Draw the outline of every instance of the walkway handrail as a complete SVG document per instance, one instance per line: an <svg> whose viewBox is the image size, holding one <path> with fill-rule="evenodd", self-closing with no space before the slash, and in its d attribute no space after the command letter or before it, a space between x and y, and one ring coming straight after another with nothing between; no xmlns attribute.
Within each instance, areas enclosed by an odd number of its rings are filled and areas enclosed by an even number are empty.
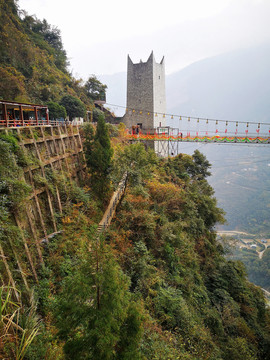
<svg viewBox="0 0 270 360"><path fill-rule="evenodd" d="M256 136L252 137L248 136L221 136L217 135L213 136L191 136L189 133L187 136L183 136L183 134L179 135L159 134L142 134L136 135L126 134L126 138L131 141L159 141L163 142L167 141L172 142L205 142L214 143L212 142L219 143L241 143L270 144L270 137L268 134L264 136Z"/></svg>
<svg viewBox="0 0 270 360"><path fill-rule="evenodd" d="M40 119L36 120L34 119L24 120L12 119L6 120L0 119L0 127L19 127L40 126L55 126L74 125L78 125L82 122L78 121L74 120L75 121L53 120Z"/></svg>

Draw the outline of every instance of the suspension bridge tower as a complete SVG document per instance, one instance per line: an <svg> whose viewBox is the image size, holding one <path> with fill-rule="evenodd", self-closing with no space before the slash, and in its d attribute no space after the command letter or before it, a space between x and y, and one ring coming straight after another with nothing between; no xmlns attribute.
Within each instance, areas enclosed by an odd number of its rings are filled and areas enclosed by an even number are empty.
<svg viewBox="0 0 270 360"><path fill-rule="evenodd" d="M139 63L134 64L128 54L127 79L127 109L123 119L124 122L128 128L138 125L144 130L148 130L150 131L157 127L163 126L167 125L165 119L166 107L165 78L165 69L164 56L160 63L155 62L153 50L147 61L142 63L142 59Z"/></svg>

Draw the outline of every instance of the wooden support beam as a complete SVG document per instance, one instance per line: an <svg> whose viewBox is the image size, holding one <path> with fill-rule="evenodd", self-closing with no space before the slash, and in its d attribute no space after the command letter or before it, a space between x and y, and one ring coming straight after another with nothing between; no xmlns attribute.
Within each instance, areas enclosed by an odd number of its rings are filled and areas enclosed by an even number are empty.
<svg viewBox="0 0 270 360"><path fill-rule="evenodd" d="M7 108L6 104L2 104L2 107L3 119L5 122L5 126L8 127L8 119Z"/></svg>
<svg viewBox="0 0 270 360"><path fill-rule="evenodd" d="M27 208L26 211L31 230L33 234L35 241L38 254L41 263L44 263L41 250L39 243L38 238L34 224L31 217L30 212ZM38 200L38 197L34 191L34 197L36 204L41 223L42 228L45 236L47 239L47 234L45 225L43 219L40 207ZM25 149L24 144L22 140L21 134L19 128L17 131L19 139L23 150L25 154ZM30 181L33 191L34 189L35 191L34 185L32 172L30 167L29 169L29 173Z"/></svg>
<svg viewBox="0 0 270 360"><path fill-rule="evenodd" d="M62 210L62 206L59 190L57 185L55 184L57 200L58 204L58 207L59 209L61 215L63 211ZM55 138L53 134L53 130L51 127L51 132L54 145L55 149L56 154L57 152L57 144ZM51 169L54 170L54 163L52 162L50 162ZM60 160L60 165L61 171L63 174L63 170L61 161Z"/></svg>
<svg viewBox="0 0 270 360"><path fill-rule="evenodd" d="M73 140L74 148L75 151L77 156L77 161L79 164L80 166L81 164L81 162L79 156L79 151L77 145L76 137L73 130L74 130L74 128L71 124L70 129L71 127L71 135ZM78 180L78 175L76 171L76 177ZM77 126L77 130L78 132L78 128ZM70 138L69 139L70 141ZM81 166L80 167L81 169Z"/></svg>
<svg viewBox="0 0 270 360"><path fill-rule="evenodd" d="M25 274L21 264L21 262L19 258L18 254L10 238L9 240L10 246L15 257L19 270L21 276L25 286L28 291L30 290Z"/></svg>
<svg viewBox="0 0 270 360"><path fill-rule="evenodd" d="M57 231L56 223L54 217L53 208L50 204L51 204L51 200L49 191L48 186L46 186L46 190L48 198L48 200L50 208L54 230L55 231ZM61 203L59 191L57 185L55 185L57 199L58 205L59 210L62 215L63 210L62 209L62 205ZM50 158L51 158L49 149L43 129L41 129L41 131L43 138L44 143L48 154ZM36 149L39 159L42 165L42 162L42 161L40 153L37 146L36 141L35 143ZM45 177L45 173L44 168L45 167L41 166L42 175ZM52 170L54 170L53 162L50 161L49 164L50 165ZM53 137L52 128L51 127L51 131L52 139ZM55 141L53 140L54 142L54 147L55 145ZM55 147L56 152L57 151L56 147Z"/></svg>
<svg viewBox="0 0 270 360"><path fill-rule="evenodd" d="M38 124L38 112L37 107L34 107L35 116L36 124L37 126Z"/></svg>
<svg viewBox="0 0 270 360"><path fill-rule="evenodd" d="M22 226L17 216L15 214L15 219L16 223L20 230L22 238L24 245L24 246L28 260L30 264L32 271L33 274L37 284L39 283L37 274L35 268L30 251L25 237L23 231Z"/></svg>
<svg viewBox="0 0 270 360"><path fill-rule="evenodd" d="M46 109L46 121L49 126L49 111L47 107Z"/></svg>
<svg viewBox="0 0 270 360"><path fill-rule="evenodd" d="M47 184L45 184L45 186L48 202L49 207L52 221L53 225L54 231L57 232L57 228L54 215L51 197L50 198L50 193ZM33 139L34 139L34 143L38 158L40 162L40 166L42 174L43 177L46 178L45 173L44 167L42 164L42 159L38 148L33 134L32 129L30 129L31 134ZM50 153L47 142L45 136L44 139L45 146L49 156L50 158ZM44 137L44 133L42 131L43 135Z"/></svg>
<svg viewBox="0 0 270 360"><path fill-rule="evenodd" d="M80 134L78 125L76 125L78 134L78 137L80 148L81 149L84 163L86 164L86 160L85 155L83 151L83 146ZM83 167L79 157L80 150L77 151L77 152L81 167L80 165L81 170ZM85 179L86 177L86 171L83 171L82 169L82 178Z"/></svg>
<svg viewBox="0 0 270 360"><path fill-rule="evenodd" d="M30 213L28 209L27 210L27 216L32 233L35 241L35 243L37 250L38 256L41 264L45 263L44 262L42 255L41 247L40 246L39 241L35 227Z"/></svg>
<svg viewBox="0 0 270 360"><path fill-rule="evenodd" d="M65 164L68 171L68 174L70 181L72 180L71 173L67 159L67 157L65 156L64 158L65 160ZM65 154L66 156L66 149L66 148L62 135L61 138L61 142L63 150L64 156ZM64 124L65 133L68 134L67 126L65 125Z"/></svg>
<svg viewBox="0 0 270 360"><path fill-rule="evenodd" d="M22 126L24 126L24 120L23 113L23 109L21 105L19 105L19 118Z"/></svg>
<svg viewBox="0 0 270 360"><path fill-rule="evenodd" d="M15 281L14 280L8 264L7 259L5 255L2 247L0 243L0 257L1 257L3 262L9 279L9 283L10 283L14 290L15 295L18 302L19 302L20 298L19 299L19 294L16 289Z"/></svg>

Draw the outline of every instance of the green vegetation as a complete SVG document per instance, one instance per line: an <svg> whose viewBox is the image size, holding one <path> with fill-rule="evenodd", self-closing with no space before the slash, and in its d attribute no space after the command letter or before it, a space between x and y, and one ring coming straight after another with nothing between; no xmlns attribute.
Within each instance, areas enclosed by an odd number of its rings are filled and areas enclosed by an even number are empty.
<svg viewBox="0 0 270 360"><path fill-rule="evenodd" d="M270 249L266 249L261 259L259 257L256 250L243 248L241 249L235 248L230 258L232 259L241 260L244 264L246 268L248 277L250 281L259 286L270 292Z"/></svg>
<svg viewBox="0 0 270 360"><path fill-rule="evenodd" d="M229 145L224 156L224 149L217 146L214 150L214 159L220 159L213 169L213 175L210 181L215 190L220 205L226 212L226 218L228 223L224 230L234 230L243 231L263 237L270 238L269 208L270 198L270 193L269 189L270 183L269 149L262 147L255 147L238 146ZM211 152L209 148L209 158Z"/></svg>
<svg viewBox="0 0 270 360"><path fill-rule="evenodd" d="M62 118L66 118L67 114L66 108L63 106L59 104L52 101L51 101L47 103L49 111L50 117L50 119L54 120L57 119Z"/></svg>
<svg viewBox="0 0 270 360"><path fill-rule="evenodd" d="M65 95L62 99L61 98L60 105L64 107L68 116L71 122L75 117L84 117L86 113L86 110L84 105L80 100L73 96L69 95Z"/></svg>
<svg viewBox="0 0 270 360"><path fill-rule="evenodd" d="M59 108L56 109L52 103L60 104L61 98L68 114L72 118L77 116L82 118L85 114L85 109L90 110L94 109L93 101L105 95L106 86L99 82L93 75L89 77L88 81L84 83L82 79L75 79L70 73L68 69L68 60L66 52L63 47L60 31L57 27L51 26L44 18L42 21L33 16L28 15L24 10L18 10L17 0L0 0L0 99L15 101L49 104L51 108L54 108L52 118L60 117L64 116L62 112L58 113Z"/></svg>
<svg viewBox="0 0 270 360"><path fill-rule="evenodd" d="M126 275L124 275L112 254L109 247L102 242L98 245L93 243L93 248L91 252L87 251L85 253L73 274L65 279L63 286L63 291L60 295L56 310L60 338L65 341L64 351L68 359L114 359L117 353L117 358L122 359L134 359L138 358L138 343L141 333L141 318L138 307L132 299L132 294L128 291L129 285L129 281ZM91 234L89 240L92 241Z"/></svg>
<svg viewBox="0 0 270 360"><path fill-rule="evenodd" d="M113 154L113 150L111 147L108 128L105 122L104 115L100 114L98 119L96 131L94 136L94 131L91 125L86 125L85 140L85 152L87 164L89 168L91 176L90 177L90 183L92 188L97 196L100 200L108 200L107 198L111 188L110 183L109 176L111 169L112 158Z"/></svg>
<svg viewBox="0 0 270 360"><path fill-rule="evenodd" d="M46 359L137 360L179 360L257 360L268 359L270 348L270 317L262 291L247 281L244 266L240 261L226 260L224 248L216 241L215 225L224 221L222 210L218 208L212 187L207 182L210 164L198 150L191 156L181 154L174 158L159 159L151 149L147 151L142 144L126 145L123 126L107 126L101 113L97 111L92 115L98 120L96 129L90 126L84 128L84 146L89 176L75 182L68 171L68 162L54 169L44 165L41 172L35 154L21 148L12 130L0 136L0 257L1 286L0 291L0 356L4 358L34 360ZM92 75L85 84L73 78L67 71L67 59L58 29L27 14L22 19L18 15L17 1L11 0L0 0L0 96L6 99L49 103L55 117L62 116L63 108L56 105L62 102L71 118L91 108L94 99L99 98L107 88ZM98 233L97 228L113 185L116 186L125 171L129 171L127 188L110 229L105 234ZM45 191L39 193L39 210L32 199L33 184L38 191L45 189L55 211L51 215L44 197ZM25 139L40 138L39 130L21 129L21 136ZM268 268L269 254L268 249L261 260ZM37 235L29 229L30 220L36 223ZM39 223L37 212L43 214L44 224ZM44 240L44 228L53 236ZM34 174L27 174L26 168L30 166ZM60 231L55 233L54 223Z"/></svg>
<svg viewBox="0 0 270 360"><path fill-rule="evenodd" d="M89 97L96 100L105 100L105 93L107 86L103 84L97 79L95 75L91 75L93 76L89 77L85 84L85 89Z"/></svg>
<svg viewBox="0 0 270 360"><path fill-rule="evenodd" d="M223 212L217 207L213 192L206 179L209 174L209 163L203 155L197 151L191 156L181 154L175 158L159 159L152 150L146 151L142 144L126 145L122 137L122 125L113 130L104 123L104 119L100 117L96 130L89 125L84 128L84 143L90 179L86 178L83 189L59 172L47 169L45 179L38 173L34 178L37 187L47 186L52 198L56 200L57 188L64 205L63 214L56 219L62 231L55 235L42 245L43 264L36 265L38 284L29 273L30 268L24 256L20 241L15 243L18 232L13 221L12 193L6 192L16 177L6 165L15 163L17 175L29 161L27 152L23 162L16 138L6 134L0 142L2 150L5 155L1 161L1 180L11 182L1 193L1 205L8 222L3 223L8 231L0 242L21 295L21 300L26 312L31 308L36 326L24 325L24 318L19 317L17 323L23 329L28 328L24 358L29 360L48 359L142 359L188 359L192 360L211 359L267 359L270 344L269 323L269 312L265 306L265 300L260 290L247 281L242 262L225 260L223 247L217 242L213 228L217 222L223 222ZM91 179L100 170L98 182L105 177L104 185L117 184L125 170L129 172L127 189L110 229L102 235L97 234L97 225L102 217L104 203L100 202L100 190ZM0 346L1 352L8 351L11 359L18 358L13 350L20 341L24 341L22 330L16 339L11 337L10 347ZM107 165L96 170L90 158L102 148ZM18 260L27 275L24 280L32 290L35 307L31 306L28 290L22 278L15 274ZM5 268L1 266L2 283L7 285L9 280ZM114 155L111 148L109 134L119 134L119 138L113 138ZM33 261L37 264L32 248ZM10 239L13 246L7 246Z"/></svg>
<svg viewBox="0 0 270 360"><path fill-rule="evenodd" d="M27 308L21 304L19 297L16 303L12 299L17 290L13 288L4 286L0 288L0 331L1 335L0 352L1 359L12 359L14 358L20 360L24 359L27 351L30 345L38 333L40 326L40 322L36 314L36 305L32 297L30 306Z"/></svg>

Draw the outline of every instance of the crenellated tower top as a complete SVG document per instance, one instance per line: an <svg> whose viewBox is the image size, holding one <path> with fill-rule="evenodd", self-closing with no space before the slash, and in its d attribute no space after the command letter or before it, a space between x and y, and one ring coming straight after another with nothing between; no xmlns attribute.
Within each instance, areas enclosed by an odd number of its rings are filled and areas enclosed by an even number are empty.
<svg viewBox="0 0 270 360"><path fill-rule="evenodd" d="M165 66L164 55L160 63L156 63L153 52L153 50L147 61L143 62L141 59L139 63L133 63L129 55L128 54L127 79L127 110L123 120L128 128L132 127L134 125L140 124L143 129L152 129L159 126L165 126L165 119L162 115L166 113L165 74Z"/></svg>

